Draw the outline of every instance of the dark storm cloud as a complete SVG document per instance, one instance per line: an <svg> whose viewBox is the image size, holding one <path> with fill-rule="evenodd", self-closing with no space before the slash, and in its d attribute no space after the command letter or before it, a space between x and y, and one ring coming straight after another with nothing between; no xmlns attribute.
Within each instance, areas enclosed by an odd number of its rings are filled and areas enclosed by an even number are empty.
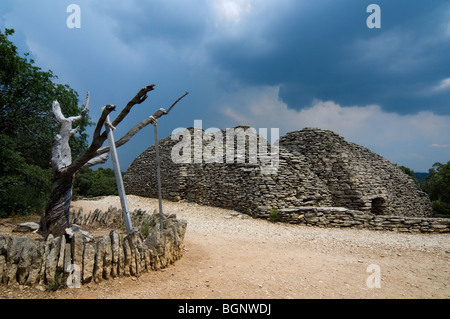
<svg viewBox="0 0 450 319"><path fill-rule="evenodd" d="M110 103L122 106L144 85L156 82L157 88L143 105L135 108L116 132L119 137L135 124L161 107L167 107L186 90L191 93L159 126L161 137L167 137L175 128L193 126L195 119L203 120L203 128L216 127L223 128L241 124L257 127L278 127L281 131L296 130L311 126L334 130L346 138L375 150L393 161L417 170L426 170L436 161L446 162L450 153L448 146L450 118L450 2L443 0L430 1L416 0L155 0L150 1L76 0L0 0L0 27L16 28L14 39L22 52L29 52L40 67L54 71L61 83L67 83L83 96L88 89L91 93L91 115L94 120L98 118L101 106ZM135 157L153 143L153 129L147 128L120 150L124 170ZM381 29L370 29L366 26L367 6L375 2L381 6ZM66 26L67 13L66 8L72 2L81 7L81 29L71 29Z"/></svg>
<svg viewBox="0 0 450 319"><path fill-rule="evenodd" d="M249 85L280 85L280 97L292 108L300 108L310 105L313 99L334 100L346 105L377 103L387 110L402 113L412 113L425 109L448 115L450 92L431 95L424 93L429 86L450 76L449 54L450 50L450 4L446 1L376 1L381 7L382 29L370 29L365 25L368 14L365 9L372 1L311 1L307 3L297 1L282 9L275 19L264 25L256 35L264 40L271 48L259 55L259 46L251 47L247 44L255 34L250 30L240 38L211 43L209 49L212 57L216 63L243 83ZM264 12L259 16L251 16L256 20L264 20Z"/></svg>
<svg viewBox="0 0 450 319"><path fill-rule="evenodd" d="M105 1L97 8L99 13L109 16L115 21L113 29L122 42L134 45L142 41L147 42L151 40L157 40L169 43L175 46L198 43L201 39L202 35L204 31L207 18L207 8L204 1L193 0L191 1L170 1L156 0L152 1L128 1L110 6L109 1Z"/></svg>

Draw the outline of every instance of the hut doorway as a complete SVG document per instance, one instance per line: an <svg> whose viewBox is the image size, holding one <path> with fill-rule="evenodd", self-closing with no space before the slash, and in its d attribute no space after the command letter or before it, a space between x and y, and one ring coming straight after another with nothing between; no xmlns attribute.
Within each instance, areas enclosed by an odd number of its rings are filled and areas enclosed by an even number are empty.
<svg viewBox="0 0 450 319"><path fill-rule="evenodd" d="M385 199L381 197L376 197L371 200L371 213L375 215L383 215L385 211Z"/></svg>

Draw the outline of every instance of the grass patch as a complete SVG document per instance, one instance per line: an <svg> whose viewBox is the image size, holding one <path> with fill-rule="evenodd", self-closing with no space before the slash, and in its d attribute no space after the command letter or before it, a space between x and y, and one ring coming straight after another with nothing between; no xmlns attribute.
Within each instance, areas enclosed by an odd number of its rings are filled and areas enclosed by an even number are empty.
<svg viewBox="0 0 450 319"><path fill-rule="evenodd" d="M269 220L274 223L279 222L281 220L281 216L277 208L273 208L270 212Z"/></svg>
<svg viewBox="0 0 450 319"><path fill-rule="evenodd" d="M140 227L140 231L142 235L143 235L145 239L150 233L156 225L156 221L150 216L146 216L143 221Z"/></svg>
<svg viewBox="0 0 450 319"><path fill-rule="evenodd" d="M67 287L67 282L68 274L64 274L63 272L58 272L58 270L55 274L55 277L53 282L51 282L47 283L46 288L46 290L51 291L57 291L63 289Z"/></svg>

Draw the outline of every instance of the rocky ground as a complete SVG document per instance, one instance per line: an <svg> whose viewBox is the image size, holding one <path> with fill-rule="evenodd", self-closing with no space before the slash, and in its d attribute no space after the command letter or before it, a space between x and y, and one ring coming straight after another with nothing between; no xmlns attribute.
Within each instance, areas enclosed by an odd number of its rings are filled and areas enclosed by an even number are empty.
<svg viewBox="0 0 450 319"><path fill-rule="evenodd" d="M98 298L143 299L166 298L250 298L254 299L323 298L407 298L448 299L450 295L450 234L415 234L365 230L320 228L283 224L248 218L232 211L182 202L164 202L165 213L175 213L177 217L188 221L185 243L185 253L182 259L163 271L146 273L139 277L126 277L85 285L78 289L65 288L54 292L36 288L0 285L0 298L55 299ZM83 200L72 202L75 208L83 207L85 212L98 208L105 211L110 205L120 207L119 197L106 197L98 200ZM128 195L129 209L141 208L151 212L157 207L157 200ZM24 220L0 220L0 234L10 233L16 224ZM380 288L373 288L376 274L373 269L379 269ZM93 229L100 234L106 229Z"/></svg>

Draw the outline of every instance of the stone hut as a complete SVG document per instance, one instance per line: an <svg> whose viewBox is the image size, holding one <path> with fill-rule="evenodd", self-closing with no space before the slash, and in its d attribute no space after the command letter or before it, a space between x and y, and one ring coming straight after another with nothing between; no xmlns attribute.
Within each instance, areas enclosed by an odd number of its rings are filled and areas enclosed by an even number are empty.
<svg viewBox="0 0 450 319"><path fill-rule="evenodd" d="M289 133L279 139L278 147L270 145L264 138L248 127L236 127L245 133L243 146L239 141L238 135L230 137L230 129L207 134L204 130L190 128L174 138L170 136L160 141L162 193L164 199L177 201L184 200L206 205L232 209L256 217L267 217L271 209L287 210L302 207L338 207L378 215L388 215L412 217L432 217L431 203L427 195L419 189L415 181L386 159L366 148L346 141L333 131L309 128ZM134 160L124 177L126 193L148 197L157 197L155 155L155 147L151 146ZM183 162L174 163L173 159L174 155L180 155L180 146L183 142L185 147L182 151L187 153ZM278 148L277 161L268 161L262 155L267 154L273 158ZM277 168L272 174L262 173L267 166ZM252 145L259 145L255 160ZM236 146L235 151L230 153L231 148Z"/></svg>

